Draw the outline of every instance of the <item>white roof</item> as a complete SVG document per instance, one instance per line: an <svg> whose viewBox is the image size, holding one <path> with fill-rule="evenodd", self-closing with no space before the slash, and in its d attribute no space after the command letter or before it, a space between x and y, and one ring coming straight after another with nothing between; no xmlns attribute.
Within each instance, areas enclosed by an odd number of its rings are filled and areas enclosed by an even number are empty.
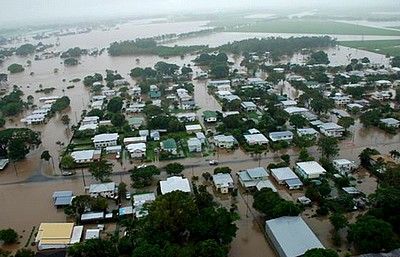
<svg viewBox="0 0 400 257"><path fill-rule="evenodd" d="M271 169L271 172L275 178L276 177L279 181L285 181L285 180L298 178L298 177L293 171L290 167L283 167L281 168Z"/></svg>
<svg viewBox="0 0 400 257"><path fill-rule="evenodd" d="M254 102L249 101L245 101L241 103L242 106L246 108L249 107L256 107L256 104L252 103Z"/></svg>
<svg viewBox="0 0 400 257"><path fill-rule="evenodd" d="M327 123L323 123L319 125L320 128L326 130L343 130L343 127L335 123L331 122Z"/></svg>
<svg viewBox="0 0 400 257"><path fill-rule="evenodd" d="M380 119L381 122L384 123L391 125L396 125L400 123L400 121L396 119L392 118L387 118L383 119Z"/></svg>
<svg viewBox="0 0 400 257"><path fill-rule="evenodd" d="M258 129L253 128L251 129L250 130L249 128L248 133L253 134L260 134L260 131Z"/></svg>
<svg viewBox="0 0 400 257"><path fill-rule="evenodd" d="M78 130L80 131L87 130L96 130L98 126L97 124L84 124L86 125L81 125Z"/></svg>
<svg viewBox="0 0 400 257"><path fill-rule="evenodd" d="M293 217L289 217L285 216L279 218L266 221L266 228L268 236L271 237L271 241L276 242L281 250L282 250L286 257L295 257L302 256L308 250L316 248L325 248L313 232L304 221L300 216Z"/></svg>
<svg viewBox="0 0 400 257"><path fill-rule="evenodd" d="M135 206L145 204L143 203L154 201L155 199L156 198L154 193L143 193L145 194L141 194L133 195L133 203Z"/></svg>
<svg viewBox="0 0 400 257"><path fill-rule="evenodd" d="M196 146L201 145L201 141L197 138L191 138L187 140L188 147L189 146Z"/></svg>
<svg viewBox="0 0 400 257"><path fill-rule="evenodd" d="M288 107L283 110L290 114L305 112L308 112L308 109L300 107L296 107L295 106L291 107Z"/></svg>
<svg viewBox="0 0 400 257"><path fill-rule="evenodd" d="M100 237L100 229L87 229L86 232L85 236L85 240L92 239L96 239Z"/></svg>
<svg viewBox="0 0 400 257"><path fill-rule="evenodd" d="M236 139L231 135L216 135L215 137L214 135L214 139L215 141L224 142L236 142Z"/></svg>
<svg viewBox="0 0 400 257"><path fill-rule="evenodd" d="M186 127L185 125L186 131L201 130L202 130L202 128L200 124L196 124L194 125L186 125Z"/></svg>
<svg viewBox="0 0 400 257"><path fill-rule="evenodd" d="M89 193L100 193L105 192L114 191L116 186L115 182L108 182L110 183L93 184L90 185L89 189Z"/></svg>
<svg viewBox="0 0 400 257"><path fill-rule="evenodd" d="M72 234L70 241L70 245L71 244L79 243L81 240L83 232L83 226L74 226Z"/></svg>
<svg viewBox="0 0 400 257"><path fill-rule="evenodd" d="M301 135L310 135L316 134L320 133L313 128L299 128L298 130L297 128L297 133Z"/></svg>
<svg viewBox="0 0 400 257"><path fill-rule="evenodd" d="M337 160L333 160L333 162L339 165L342 165L353 164L353 162L349 160L345 159L335 159Z"/></svg>
<svg viewBox="0 0 400 257"><path fill-rule="evenodd" d="M71 155L74 160L75 161L84 160L88 160L93 159L93 158L95 151L93 150L83 150L79 151L75 151L71 153Z"/></svg>
<svg viewBox="0 0 400 257"><path fill-rule="evenodd" d="M293 100L285 100L280 102L285 106L292 106L297 105L297 101Z"/></svg>
<svg viewBox="0 0 400 257"><path fill-rule="evenodd" d="M231 185L233 185L233 180L230 174L220 173L212 175L212 178L215 185L218 185L222 187L227 187Z"/></svg>
<svg viewBox="0 0 400 257"><path fill-rule="evenodd" d="M309 175L314 174L322 174L326 173L326 171L318 162L314 161L309 161L307 162L298 162L296 165L301 168L304 172L305 173Z"/></svg>
<svg viewBox="0 0 400 257"><path fill-rule="evenodd" d="M259 191L264 188L270 188L273 192L277 192L277 190L273 184L272 184L270 180L263 180L258 182L257 181L256 187L258 191Z"/></svg>
<svg viewBox="0 0 400 257"><path fill-rule="evenodd" d="M99 119L99 117L97 116L87 116L81 121L84 122L89 122L93 121L97 122Z"/></svg>
<svg viewBox="0 0 400 257"><path fill-rule="evenodd" d="M262 143L263 142L268 142L269 140L262 134L251 134L249 135L244 135L245 138L247 142L251 143L252 142Z"/></svg>
<svg viewBox="0 0 400 257"><path fill-rule="evenodd" d="M126 148L129 152L133 152L138 151L145 152L146 150L146 144L144 143L133 143L135 144L130 144L126 146Z"/></svg>
<svg viewBox="0 0 400 257"><path fill-rule="evenodd" d="M176 191L191 192L190 184L188 179L177 176L174 176L172 177L166 179L168 180L164 181L160 181L160 185L161 193L164 194L171 193L169 192Z"/></svg>
<svg viewBox="0 0 400 257"><path fill-rule="evenodd" d="M145 136L141 136L137 137L128 137L124 138L123 143L126 144L140 142L142 143L147 141L147 137Z"/></svg>
<svg viewBox="0 0 400 257"><path fill-rule="evenodd" d="M103 134L95 135L93 139L94 144L95 143L97 142L112 141L117 140L119 136L118 133L105 133Z"/></svg>

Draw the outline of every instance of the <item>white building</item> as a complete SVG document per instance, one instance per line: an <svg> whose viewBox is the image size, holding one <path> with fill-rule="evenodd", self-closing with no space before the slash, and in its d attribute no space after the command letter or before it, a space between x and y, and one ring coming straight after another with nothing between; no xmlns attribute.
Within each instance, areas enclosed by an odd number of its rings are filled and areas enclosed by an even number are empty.
<svg viewBox="0 0 400 257"><path fill-rule="evenodd" d="M298 107L294 106L295 107L288 107L283 110L289 114L289 115L300 114L310 111L307 109L302 107Z"/></svg>
<svg viewBox="0 0 400 257"><path fill-rule="evenodd" d="M319 134L320 133L313 128L303 128L301 129L297 129L297 132L298 136L306 136L316 138Z"/></svg>
<svg viewBox="0 0 400 257"><path fill-rule="evenodd" d="M278 184L285 185L291 190L302 188L303 184L297 175L293 172L291 168L287 167L283 167L281 168L271 169L271 174L277 182Z"/></svg>
<svg viewBox="0 0 400 257"><path fill-rule="evenodd" d="M116 195L116 186L115 182L108 182L110 183L92 184L90 185L89 190L89 195L92 197L96 198L100 196L108 198L114 198Z"/></svg>
<svg viewBox="0 0 400 257"><path fill-rule="evenodd" d="M118 133L105 133L103 134L95 135L92 139L93 142L95 147L97 148L101 148L109 146L113 146L117 145L117 141L119 137Z"/></svg>
<svg viewBox="0 0 400 257"><path fill-rule="evenodd" d="M186 125L185 128L187 133L192 133L201 132L202 130L202 128L200 124L195 124L193 125Z"/></svg>
<svg viewBox="0 0 400 257"><path fill-rule="evenodd" d="M196 120L197 120L197 116L196 113L179 113L175 115L180 122L192 122Z"/></svg>
<svg viewBox="0 0 400 257"><path fill-rule="evenodd" d="M247 112L256 111L257 109L256 103L255 105L253 102L249 101L245 101L241 103L241 106L243 110Z"/></svg>
<svg viewBox="0 0 400 257"><path fill-rule="evenodd" d="M79 151L75 151L71 153L71 157L73 158L75 163L85 163L92 162L94 159L95 150L83 150Z"/></svg>
<svg viewBox="0 0 400 257"><path fill-rule="evenodd" d="M180 191L190 193L191 191L191 189L190 184L188 179L177 176L166 178L168 179L164 181L160 181L160 186L161 194L164 194L162 195L175 191Z"/></svg>
<svg viewBox="0 0 400 257"><path fill-rule="evenodd" d="M146 143L147 141L147 137L145 136L139 136L137 137L128 137L124 138L123 142L124 144L125 145L137 143Z"/></svg>
<svg viewBox="0 0 400 257"><path fill-rule="evenodd" d="M349 104L351 102L351 98L349 96L343 95L339 94L341 95L336 95L330 98L334 101L335 105L339 106L343 106Z"/></svg>
<svg viewBox="0 0 400 257"><path fill-rule="evenodd" d="M342 137L342 136L344 132L344 128L341 126L335 123L329 122L331 123L323 123L318 126L320 130L321 133L326 136L335 137Z"/></svg>
<svg viewBox="0 0 400 257"><path fill-rule="evenodd" d="M28 116L22 119L21 118L21 123L22 122L28 125L37 124L43 123L45 121L46 117L46 115L44 114L31 114L33 115L28 115Z"/></svg>
<svg viewBox="0 0 400 257"><path fill-rule="evenodd" d="M216 146L220 148L233 148L237 142L235 138L231 135L216 135L215 137L214 135L214 140L215 146Z"/></svg>
<svg viewBox="0 0 400 257"><path fill-rule="evenodd" d="M389 91L377 91L373 93L372 92L371 98L378 101L383 101L390 100L392 96L391 92Z"/></svg>
<svg viewBox="0 0 400 257"><path fill-rule="evenodd" d="M262 167L257 167L255 168L247 169L239 172L237 173L239 178L239 183L240 181L241 185L247 189L256 187L259 182L261 181L268 180L268 172Z"/></svg>
<svg viewBox="0 0 400 257"><path fill-rule="evenodd" d="M126 148L129 153L131 158L142 158L146 156L146 144L144 143L134 143L126 145Z"/></svg>
<svg viewBox="0 0 400 257"><path fill-rule="evenodd" d="M220 173L216 174L215 173L212 177L213 182L216 189L218 191L223 194L224 194L228 193L230 189L234 188L234 183L232 178L230 174Z"/></svg>
<svg viewBox="0 0 400 257"><path fill-rule="evenodd" d="M202 142L197 138L191 138L187 140L187 144L188 146L189 152L201 152L202 150Z"/></svg>
<svg viewBox="0 0 400 257"><path fill-rule="evenodd" d="M293 133L290 131L281 131L277 132L273 132L269 133L269 137L273 142L282 141L289 141L293 140Z"/></svg>
<svg viewBox="0 0 400 257"><path fill-rule="evenodd" d="M396 119L392 118L387 118L383 119L380 119L380 121L384 126L392 128L399 128L400 125L400 121Z"/></svg>
<svg viewBox="0 0 400 257"><path fill-rule="evenodd" d="M99 120L99 117L97 116L86 116L86 118L85 116L81 122L81 126L83 125L87 125L98 124Z"/></svg>
<svg viewBox="0 0 400 257"><path fill-rule="evenodd" d="M351 161L346 159L335 159L337 160L333 160L332 163L334 167L341 175L345 176L350 173L351 173L355 166L354 162Z"/></svg>
<svg viewBox="0 0 400 257"><path fill-rule="evenodd" d="M244 135L244 137L248 145L264 145L268 144L269 141L263 134L259 133L258 134L254 134Z"/></svg>
<svg viewBox="0 0 400 257"><path fill-rule="evenodd" d="M325 174L327 172L326 171L318 162L314 161L309 161L307 162L300 162L296 163L296 167L295 169L297 173L301 176L306 179L318 179L320 176Z"/></svg>

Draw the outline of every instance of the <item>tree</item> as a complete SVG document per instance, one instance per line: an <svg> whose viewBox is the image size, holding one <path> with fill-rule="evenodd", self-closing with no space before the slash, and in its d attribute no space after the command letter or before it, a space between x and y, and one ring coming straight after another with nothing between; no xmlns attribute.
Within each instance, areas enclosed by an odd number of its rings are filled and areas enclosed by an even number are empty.
<svg viewBox="0 0 400 257"><path fill-rule="evenodd" d="M184 166L180 163L176 162L172 163L167 164L165 168L167 173L170 174L179 174L184 170Z"/></svg>
<svg viewBox="0 0 400 257"><path fill-rule="evenodd" d="M308 123L307 119L302 116L303 115L297 114L293 114L295 115L290 116L289 120L290 124L294 126L296 128L301 128L305 127Z"/></svg>
<svg viewBox="0 0 400 257"><path fill-rule="evenodd" d="M14 64L9 65L7 69L11 74L15 73L19 73L24 71L25 70L22 65L14 63Z"/></svg>
<svg viewBox="0 0 400 257"><path fill-rule="evenodd" d="M62 97L58 99L52 104L51 109L54 112L60 112L69 107L70 105L70 101L69 97L65 96Z"/></svg>
<svg viewBox="0 0 400 257"><path fill-rule="evenodd" d="M112 115L111 122L114 125L112 126L118 127L122 127L126 121L124 115L120 113L115 113Z"/></svg>
<svg viewBox="0 0 400 257"><path fill-rule="evenodd" d="M74 159L71 155L67 154L63 156L60 162L61 167L65 169L69 169L73 168L75 163Z"/></svg>
<svg viewBox="0 0 400 257"><path fill-rule="evenodd" d="M229 69L228 65L224 64L216 64L211 67L210 75L211 74L214 78L218 79L225 78L229 75Z"/></svg>
<svg viewBox="0 0 400 257"><path fill-rule="evenodd" d="M108 240L96 239L90 239L84 241L80 243L74 244L70 247L68 249L68 256L75 257L96 257L100 256L109 257L118 257L118 253L116 248L112 241Z"/></svg>
<svg viewBox="0 0 400 257"><path fill-rule="evenodd" d="M27 153L28 154L29 153L29 149L26 147L25 142L21 139L15 139L11 141L10 142L8 146L8 157L13 161L18 161L24 159Z"/></svg>
<svg viewBox="0 0 400 257"><path fill-rule="evenodd" d="M306 148L301 148L300 152L299 153L299 158L298 156L299 161L308 161L315 160L313 159L315 158L311 157Z"/></svg>
<svg viewBox="0 0 400 257"><path fill-rule="evenodd" d="M155 64L154 68L159 74L164 75L170 76L174 75L177 70L179 70L179 66L175 64L171 64L161 61Z"/></svg>
<svg viewBox="0 0 400 257"><path fill-rule="evenodd" d="M196 245L196 256L201 257L226 257L228 253L226 247L222 246L219 244L214 240L209 239L201 242Z"/></svg>
<svg viewBox="0 0 400 257"><path fill-rule="evenodd" d="M103 182L108 181L110 176L112 172L112 164L109 163L105 160L99 160L101 161L94 162L89 165L89 171L95 179L101 182Z"/></svg>
<svg viewBox="0 0 400 257"><path fill-rule="evenodd" d="M24 44L22 45L16 49L16 55L25 56L29 55L34 53L36 49L36 46L35 46L31 44Z"/></svg>
<svg viewBox="0 0 400 257"><path fill-rule="evenodd" d="M5 118L2 116L0 116L0 128L4 127L4 126L6 122Z"/></svg>
<svg viewBox="0 0 400 257"><path fill-rule="evenodd" d="M70 58L65 59L64 61L64 65L67 66L75 66L79 64L79 63L78 59L70 57Z"/></svg>
<svg viewBox="0 0 400 257"><path fill-rule="evenodd" d="M159 175L160 171L157 167L153 165L149 165L149 166L139 168L135 167L131 172L131 178L133 185L133 187L137 187L138 188L148 186L151 184L152 178L155 175Z"/></svg>
<svg viewBox="0 0 400 257"><path fill-rule="evenodd" d="M128 191L127 190L127 186L124 182L120 182L118 186L118 194L119 200L123 199L121 198L125 196Z"/></svg>
<svg viewBox="0 0 400 257"><path fill-rule="evenodd" d="M313 98L310 103L311 108L316 112L318 113L318 114L327 112L328 111L334 107L334 103L333 100L324 98L325 97L321 96L317 98Z"/></svg>
<svg viewBox="0 0 400 257"><path fill-rule="evenodd" d="M317 51L312 53L308 62L308 64L312 64L310 65L317 64L329 64L329 62L330 62L327 54L323 51Z"/></svg>
<svg viewBox="0 0 400 257"><path fill-rule="evenodd" d="M107 109L109 112L116 113L121 111L123 105L123 101L121 97L113 97L109 102L107 106Z"/></svg>
<svg viewBox="0 0 400 257"><path fill-rule="evenodd" d="M301 212L300 208L294 203L290 201L285 201L283 200L275 206L274 207L272 211L273 215L273 217L292 216L296 216L300 214Z"/></svg>
<svg viewBox="0 0 400 257"><path fill-rule="evenodd" d="M23 249L19 249L16 253L14 257L33 257L35 256L35 252L30 249L24 248Z"/></svg>
<svg viewBox="0 0 400 257"><path fill-rule="evenodd" d="M311 249L306 251L303 257L339 257L339 256L334 250L330 249L314 248L316 249Z"/></svg>
<svg viewBox="0 0 400 257"><path fill-rule="evenodd" d="M364 148L360 154L359 153L360 164L364 167L368 169L371 168L370 159L370 157L373 155L377 155L381 153L377 150L372 148Z"/></svg>
<svg viewBox="0 0 400 257"><path fill-rule="evenodd" d="M70 117L66 114L64 115L62 115L61 120L64 125L68 126L70 122Z"/></svg>
<svg viewBox="0 0 400 257"><path fill-rule="evenodd" d="M355 224L350 225L348 233L348 242L353 243L358 252L363 253L378 252L385 251L389 251L399 246L398 242L395 239L395 235L390 224L380 219L370 216L364 216L359 218Z"/></svg>
<svg viewBox="0 0 400 257"><path fill-rule="evenodd" d="M318 148L322 155L326 157L328 159L331 157L337 156L339 152L339 149L337 139L333 137L321 137L318 142Z"/></svg>
<svg viewBox="0 0 400 257"><path fill-rule="evenodd" d="M400 67L400 56L396 56L392 58L391 61L391 65L394 67Z"/></svg>
<svg viewBox="0 0 400 257"><path fill-rule="evenodd" d="M231 168L227 167L216 167L214 170L214 174L222 173L225 174L230 174L232 170Z"/></svg>
<svg viewBox="0 0 400 257"><path fill-rule="evenodd" d="M129 75L133 78L139 78L143 76L143 69L139 67L137 67L133 69L132 68Z"/></svg>
<svg viewBox="0 0 400 257"><path fill-rule="evenodd" d="M49 152L50 151L44 150L46 151L43 151L41 155L41 159L42 159L48 162L51 158L51 156Z"/></svg>
<svg viewBox="0 0 400 257"><path fill-rule="evenodd" d="M354 118L350 117L340 117L338 121L338 125L339 125L345 128L345 132L347 132L347 129L355 123Z"/></svg>
<svg viewBox="0 0 400 257"><path fill-rule="evenodd" d="M347 219L342 213L334 212L329 218L331 223L334 227L336 231L340 231L339 230L346 227L348 223Z"/></svg>
<svg viewBox="0 0 400 257"><path fill-rule="evenodd" d="M291 202L287 201L279 197L278 193L274 192L269 188L264 188L254 194L254 198L253 207L259 211L265 214L267 219L275 218L283 216L297 216L301 212L298 206Z"/></svg>
<svg viewBox="0 0 400 257"><path fill-rule="evenodd" d="M104 114L104 112L102 110L98 109L94 109L90 110L87 114L87 116L97 116L101 119L103 118Z"/></svg>
<svg viewBox="0 0 400 257"><path fill-rule="evenodd" d="M92 208L93 198L88 195L79 195L75 197L74 197L71 203L72 204L68 206L64 209L64 213L69 216L73 216L78 219L86 210L91 210Z"/></svg>
<svg viewBox="0 0 400 257"><path fill-rule="evenodd" d="M18 235L16 231L10 228L8 229L6 229L0 230L0 241L4 241L5 244L11 244L16 243L18 239Z"/></svg>

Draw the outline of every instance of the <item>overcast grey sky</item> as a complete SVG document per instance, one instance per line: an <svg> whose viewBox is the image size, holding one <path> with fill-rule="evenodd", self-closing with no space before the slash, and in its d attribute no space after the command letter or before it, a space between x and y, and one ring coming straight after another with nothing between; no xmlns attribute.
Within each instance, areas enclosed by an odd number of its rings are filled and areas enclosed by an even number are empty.
<svg viewBox="0 0 400 257"><path fill-rule="evenodd" d="M61 20L69 18L96 17L104 18L133 15L137 16L165 14L165 15L189 12L195 13L202 12L227 11L248 9L269 8L279 9L290 8L307 8L345 7L382 7L390 5L397 9L392 10L400 12L400 0L297 0L0 0L1 5L0 12L0 22L3 26L13 24L30 24L34 22L41 22L53 20Z"/></svg>

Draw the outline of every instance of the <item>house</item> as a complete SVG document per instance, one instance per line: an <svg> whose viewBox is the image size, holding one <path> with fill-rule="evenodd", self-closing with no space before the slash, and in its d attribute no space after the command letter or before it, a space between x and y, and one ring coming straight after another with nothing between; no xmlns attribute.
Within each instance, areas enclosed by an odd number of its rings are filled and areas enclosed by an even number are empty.
<svg viewBox="0 0 400 257"><path fill-rule="evenodd" d="M297 175L293 172L291 168L287 167L281 167L283 168L279 168L271 169L271 174L277 182L278 184L285 185L290 189L288 190L300 189L303 185L303 184Z"/></svg>
<svg viewBox="0 0 400 257"><path fill-rule="evenodd" d="M303 83L306 84L304 85L310 89L317 89L321 87L321 84L315 81L307 81Z"/></svg>
<svg viewBox="0 0 400 257"><path fill-rule="evenodd" d="M192 99L189 100L181 101L181 108L184 110L194 110L196 107L195 101Z"/></svg>
<svg viewBox="0 0 400 257"><path fill-rule="evenodd" d="M375 168L378 172L382 173L386 172L387 168L391 168L395 167L400 164L400 162L396 159L392 158L390 155L386 155L378 154L376 155L374 155L370 156L370 160L369 161L371 165L371 166L375 167Z"/></svg>
<svg viewBox="0 0 400 257"><path fill-rule="evenodd" d="M244 135L244 137L248 145L264 145L268 144L269 141L263 134L259 133L258 134L254 134Z"/></svg>
<svg viewBox="0 0 400 257"><path fill-rule="evenodd" d="M90 105L91 109L97 109L102 110L103 108L104 101L103 100L99 100L97 101L93 101Z"/></svg>
<svg viewBox="0 0 400 257"><path fill-rule="evenodd" d="M74 238L81 238L83 232L79 228L80 226L74 226L74 223L41 223L38 230L35 240L38 250L62 249L66 248L71 244L75 243L77 240ZM78 227L78 230L74 228ZM79 230L81 234L79 236Z"/></svg>
<svg viewBox="0 0 400 257"><path fill-rule="evenodd" d="M203 132L198 132L196 133L195 134L197 139L199 139L202 144L205 144L206 142L206 137Z"/></svg>
<svg viewBox="0 0 400 257"><path fill-rule="evenodd" d="M72 157L75 163L86 163L93 162L95 153L95 150L82 150L78 151L75 151L71 153L71 157Z"/></svg>
<svg viewBox="0 0 400 257"><path fill-rule="evenodd" d="M347 112L345 110L337 109L333 109L332 108L331 113L336 115L339 118L347 117L351 117L351 115Z"/></svg>
<svg viewBox="0 0 400 257"><path fill-rule="evenodd" d="M175 115L180 122L192 122L196 120L197 118L197 117L196 113L179 113Z"/></svg>
<svg viewBox="0 0 400 257"><path fill-rule="evenodd" d="M140 97L141 95L141 88L138 86L134 86L130 87L130 88L128 92L131 96L136 97Z"/></svg>
<svg viewBox="0 0 400 257"><path fill-rule="evenodd" d="M146 105L144 104L146 103L132 103L129 105L130 106L126 108L126 112L129 113L141 113L144 109Z"/></svg>
<svg viewBox="0 0 400 257"><path fill-rule="evenodd" d="M241 100L240 97L234 94L228 94L230 95L226 95L223 97L221 98L224 99L229 102L231 102L235 100L239 100L239 101Z"/></svg>
<svg viewBox="0 0 400 257"><path fill-rule="evenodd" d="M97 130L98 126L98 124L88 124L84 125L81 125L78 129L78 131L93 130Z"/></svg>
<svg viewBox="0 0 400 257"><path fill-rule="evenodd" d="M318 248L324 248L324 247L317 237L300 216L295 216L291 217L287 216L284 216L279 218L267 220L265 226L265 230L267 235L279 256L280 257L296 257L303 256L305 252L311 249Z"/></svg>
<svg viewBox="0 0 400 257"><path fill-rule="evenodd" d="M116 195L116 186L115 182L108 182L110 183L92 184L90 185L89 190L89 195L92 197L96 198L100 196L102 197L109 198L114 198Z"/></svg>
<svg viewBox="0 0 400 257"><path fill-rule="evenodd" d="M336 96L330 97L334 102L336 106L343 106L349 104L351 102L351 98L349 96L343 95L339 93L338 94L334 95Z"/></svg>
<svg viewBox="0 0 400 257"><path fill-rule="evenodd" d="M162 195L175 191L180 191L190 193L191 191L191 189L190 184L188 179L177 176L166 178L168 179L164 181L160 181L160 186L161 194L164 194Z"/></svg>
<svg viewBox="0 0 400 257"><path fill-rule="evenodd" d="M139 136L137 137L128 137L124 138L123 142L125 146L126 145L136 143L146 143L147 141L147 137L145 136Z"/></svg>
<svg viewBox="0 0 400 257"><path fill-rule="evenodd" d="M225 118L229 116L235 115L239 115L240 114L239 111L227 111L229 112L224 112L222 113L222 117Z"/></svg>
<svg viewBox="0 0 400 257"><path fill-rule="evenodd" d="M165 140L161 142L161 148L162 150L170 153L174 155L178 154L177 153L177 145L175 139L171 138L166 140Z"/></svg>
<svg viewBox="0 0 400 257"><path fill-rule="evenodd" d="M144 123L144 119L145 118L141 117L133 116L135 117L130 117L127 119L129 126L130 126L134 129L139 129L142 124Z"/></svg>
<svg viewBox="0 0 400 257"><path fill-rule="evenodd" d="M71 205L73 197L73 192L71 191L55 191L52 196L54 203L54 204L57 208L66 206Z"/></svg>
<svg viewBox="0 0 400 257"><path fill-rule="evenodd" d="M289 114L289 115L300 114L310 111L307 109L302 107L298 107L294 106L292 107L288 107L283 110Z"/></svg>
<svg viewBox="0 0 400 257"><path fill-rule="evenodd" d="M100 229L86 229L85 236L84 240L95 239L99 239L100 237Z"/></svg>
<svg viewBox="0 0 400 257"><path fill-rule="evenodd" d="M351 161L346 159L335 159L337 160L333 160L332 163L334 167L341 175L345 176L351 172L355 167L354 162Z"/></svg>
<svg viewBox="0 0 400 257"><path fill-rule="evenodd" d="M290 131L281 131L277 132L273 132L269 133L269 137L273 142L282 141L291 141L293 138L293 133Z"/></svg>
<svg viewBox="0 0 400 257"><path fill-rule="evenodd" d="M149 97L152 99L159 99L161 96L161 92L156 85L150 85Z"/></svg>
<svg viewBox="0 0 400 257"><path fill-rule="evenodd" d="M298 135L298 136L302 137L305 136L314 138L318 137L319 133L318 131L317 131L313 128L303 128L301 129L297 129L296 131Z"/></svg>
<svg viewBox="0 0 400 257"><path fill-rule="evenodd" d="M92 140L94 144L95 148L101 148L109 146L113 146L117 145L117 141L119 137L118 133L105 133L103 134L95 135L92 139Z"/></svg>
<svg viewBox="0 0 400 257"><path fill-rule="evenodd" d="M296 167L295 169L297 173L301 176L306 179L318 179L320 176L325 174L327 172L326 171L320 164L315 161L309 161L307 162L300 162L296 163Z"/></svg>
<svg viewBox="0 0 400 257"><path fill-rule="evenodd" d="M187 133L192 133L201 132L202 130L202 128L200 124L195 124L193 125L186 125L185 128Z"/></svg>
<svg viewBox="0 0 400 257"><path fill-rule="evenodd" d="M220 148L233 148L237 143L236 139L233 136L229 135L217 135L213 137L215 146L219 147Z"/></svg>
<svg viewBox="0 0 400 257"><path fill-rule="evenodd" d="M217 173L219 174L214 174L212 177L213 182L216 189L218 191L223 194L225 194L229 192L230 190L234 188L234 183L232 178L230 174L222 173Z"/></svg>
<svg viewBox="0 0 400 257"><path fill-rule="evenodd" d="M297 101L293 100L284 100L280 102L280 104L283 108L294 107L297 105Z"/></svg>
<svg viewBox="0 0 400 257"><path fill-rule="evenodd" d="M149 213L146 212L148 211L144 209L144 205L147 203L149 203L153 202L156 198L155 194L153 193L142 193L144 194L139 194L133 195L133 204L135 216L136 218L140 218L145 216Z"/></svg>
<svg viewBox="0 0 400 257"><path fill-rule="evenodd" d="M197 138L191 138L187 140L187 141L189 152L201 152L202 150L202 142Z"/></svg>
<svg viewBox="0 0 400 257"><path fill-rule="evenodd" d="M104 96L108 97L106 98L111 98L115 96L116 96L116 91L112 89L104 89L106 90L102 90L103 97Z"/></svg>
<svg viewBox="0 0 400 257"><path fill-rule="evenodd" d="M87 116L83 118L81 122L81 126L83 125L87 125L98 124L100 118L97 116Z"/></svg>
<svg viewBox="0 0 400 257"><path fill-rule="evenodd" d="M245 101L241 103L241 107L244 111L249 112L258 110L257 109L256 103L255 105L253 102L247 101Z"/></svg>
<svg viewBox="0 0 400 257"><path fill-rule="evenodd" d="M146 156L146 144L144 143L134 143L132 144L128 144L126 147L126 148L129 153L131 158L142 158Z"/></svg>
<svg viewBox="0 0 400 257"><path fill-rule="evenodd" d="M23 123L28 124L26 125L39 124L45 122L46 116L45 114L31 114L33 115L28 115L28 116L20 120Z"/></svg>
<svg viewBox="0 0 400 257"><path fill-rule="evenodd" d="M9 159L0 159L0 170L2 170L6 167L9 162Z"/></svg>
<svg viewBox="0 0 400 257"><path fill-rule="evenodd" d="M362 110L364 107L363 105L355 103L351 103L347 105L347 109L352 112L354 112Z"/></svg>
<svg viewBox="0 0 400 257"><path fill-rule="evenodd" d="M390 100L392 97L392 93L389 91L377 91L372 93L371 97L373 100L382 101Z"/></svg>
<svg viewBox="0 0 400 257"><path fill-rule="evenodd" d="M160 139L160 132L155 130L151 130L153 131L150 131L150 138L155 141L159 141Z"/></svg>
<svg viewBox="0 0 400 257"><path fill-rule="evenodd" d="M256 187L259 182L264 180L268 180L268 172L262 167L258 167L254 168L248 169L238 172L237 174L238 174L240 184L247 189L254 188Z"/></svg>
<svg viewBox="0 0 400 257"><path fill-rule="evenodd" d="M384 119L380 119L380 123L384 125L385 127L394 128L399 128L400 124L400 121L396 119L392 118L386 118Z"/></svg>
<svg viewBox="0 0 400 257"><path fill-rule="evenodd" d="M218 86L225 85L229 85L230 87L230 80L217 80L215 81L209 81L208 83L208 87L218 88L216 87Z"/></svg>
<svg viewBox="0 0 400 257"><path fill-rule="evenodd" d="M209 123L213 123L217 121L217 113L213 111L204 111L203 114L203 118L205 122Z"/></svg>
<svg viewBox="0 0 400 257"><path fill-rule="evenodd" d="M323 123L318 126L320 130L321 133L326 136L335 137L342 137L342 136L344 132L344 128L341 126L335 123L330 122L328 123Z"/></svg>

